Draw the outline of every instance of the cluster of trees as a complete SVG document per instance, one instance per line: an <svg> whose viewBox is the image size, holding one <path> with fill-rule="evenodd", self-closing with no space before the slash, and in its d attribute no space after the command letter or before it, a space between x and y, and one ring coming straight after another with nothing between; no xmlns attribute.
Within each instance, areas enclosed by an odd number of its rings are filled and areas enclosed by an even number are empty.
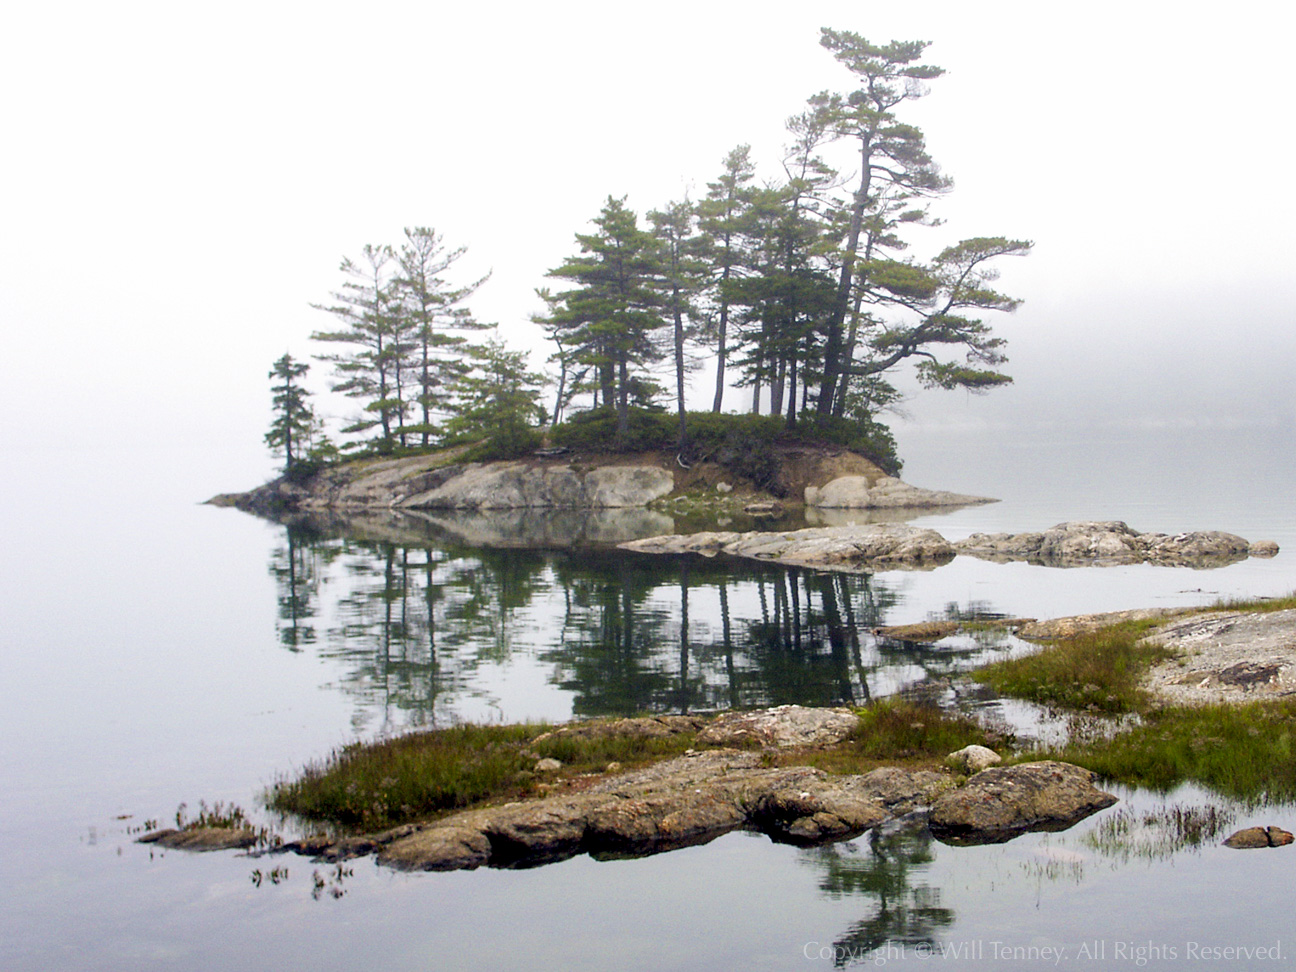
<svg viewBox="0 0 1296 972"><path fill-rule="evenodd" d="M360 260L343 262L344 283L324 309L341 325L312 338L340 349L317 357L334 365L335 389L363 402L363 416L341 431L369 435L368 445L383 449L434 444L451 435L559 422L577 395L616 412L619 435L627 432L630 407L652 405L665 391L649 374L664 360L672 362L680 447L687 452L686 373L701 355L715 360L713 411L720 412L731 384L751 389L750 411L782 416L790 428L799 422L868 424L899 396L887 376L910 361L925 387L983 390L1005 383L1003 341L980 316L987 311L1012 311L1019 302L993 289L996 258L1028 253L1031 242L1000 237L964 239L925 262L908 255L907 229L936 223L928 205L952 186L927 151L923 131L899 117L905 103L921 97L943 69L922 63L925 42L871 43L856 33L823 29L820 43L855 76L854 91L816 93L787 124L790 137L778 179L758 181L748 145L732 149L701 200L681 199L648 213L644 224L622 199L609 196L589 233L575 236L580 250L547 274L560 284L538 290L546 310L534 318L555 344L556 390L551 410L538 408L540 377L529 370L524 353L469 340L482 327L463 304L486 278L454 287L443 276L463 254L426 228L407 229L401 246L365 246ZM287 454L289 468L303 429L292 426L302 402L290 400L287 356L275 365L277 422L267 440ZM849 173L829 165L828 154L848 146Z"/></svg>
<svg viewBox="0 0 1296 972"><path fill-rule="evenodd" d="M360 401L362 413L341 429L342 434L361 436L346 445L386 453L398 448L427 447L483 427L498 431L543 421L546 413L538 404L542 376L529 371L525 352L508 351L497 339L472 340L490 326L476 321L465 303L487 278L455 286L444 276L466 252L464 247L449 249L438 232L426 227L406 228L402 245L364 245L359 259L344 258L339 269L345 279L328 304L312 304L336 318L336 329L313 332L311 339L334 348L315 357L334 366L332 390ZM286 354L271 370L274 417L265 441L285 458L285 473L302 472L340 454L326 436L301 380L310 367Z"/></svg>
<svg viewBox="0 0 1296 972"><path fill-rule="evenodd" d="M905 227L933 223L928 204L952 186L927 152L922 131L897 116L903 104L926 94L925 81L941 76L943 69L921 63L925 42L870 43L856 33L823 29L820 43L854 74L859 87L846 94L823 92L810 97L805 110L787 121L791 137L779 179L758 184L748 145L732 150L701 200L680 200L648 213L645 226L621 199L610 197L593 223L595 232L576 236L581 250L549 273L568 287L541 291L549 310L539 319L558 346L559 390L555 419L569 396L589 391L597 404L616 408L623 430L629 407L656 393L642 378L642 369L673 355L677 404L683 422L683 393L690 346L703 348L717 361L713 411L721 411L728 382L752 388L751 411L765 407L794 426L803 414L821 422L844 418L867 421L897 395L885 376L910 358L918 360L917 377L928 387L986 389L1012 380L1001 371L1003 342L978 315L986 311L1011 311L1018 302L992 289L994 258L1029 252L1030 242L999 237L966 239L925 262L906 256ZM852 148L853 184L825 158L829 147L844 142Z"/></svg>

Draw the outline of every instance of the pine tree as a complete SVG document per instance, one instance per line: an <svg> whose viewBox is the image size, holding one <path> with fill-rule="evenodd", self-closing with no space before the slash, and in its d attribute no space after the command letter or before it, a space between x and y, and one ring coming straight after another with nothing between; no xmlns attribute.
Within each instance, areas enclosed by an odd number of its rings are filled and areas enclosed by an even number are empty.
<svg viewBox="0 0 1296 972"><path fill-rule="evenodd" d="M392 274L393 252L389 246L365 245L359 264L346 257L339 267L347 279L333 295L334 305L311 305L335 316L344 326L343 330L314 332L312 340L349 346L345 352L317 356L319 360L332 363L337 380L332 389L362 401L366 415L342 430L345 434L379 428L378 449L389 452L399 436L404 445L404 420L409 405L406 395L408 353L413 345L410 322L400 311Z"/></svg>
<svg viewBox="0 0 1296 972"><path fill-rule="evenodd" d="M687 452L688 442L685 394L686 374L690 366L686 354L686 342L693 337L692 321L696 315L695 298L703 283L706 266L699 257L702 241L695 231L695 211L688 199L669 204L665 210L653 211L648 214L658 244L661 263L661 306L668 323L672 326L677 410L679 425L679 447L682 453Z"/></svg>
<svg viewBox="0 0 1296 972"><path fill-rule="evenodd" d="M636 214L625 206L624 199L609 197L595 221L596 233L575 236L582 252L549 272L549 276L573 282L576 286L557 295L549 317L553 327L564 333L576 359L594 368L603 405L616 404L618 437L628 433L629 404L643 380L630 374L630 367L644 365L661 357L652 337L661 324L659 283L662 273L658 248L652 236L638 227Z"/></svg>
<svg viewBox="0 0 1296 972"><path fill-rule="evenodd" d="M844 367L844 327L851 300L852 287L866 286L866 279L857 274L856 263L867 214L876 212L884 187L898 187L910 193L940 193L952 186L927 153L923 131L896 118L895 109L906 101L922 97L927 91L922 82L942 76L943 68L918 63L928 44L920 41L893 41L884 46L872 44L854 32L822 29L821 45L861 80L861 87L847 95L821 93L809 99L812 109L821 115L821 123L834 137L854 139L859 153L859 183L849 207L849 223L842 248L837 295L825 330L824 367L816 408L820 415L832 414Z"/></svg>
<svg viewBox="0 0 1296 972"><path fill-rule="evenodd" d="M711 303L715 311L714 328L716 359L716 381L712 412L721 412L726 378L730 318L735 280L741 275L745 257L744 239L751 231L752 180L755 170L750 158L749 145L740 145L729 153L724 160L724 171L716 181L708 184L708 195L698 204L699 228L706 246L706 256L711 268Z"/></svg>
<svg viewBox="0 0 1296 972"><path fill-rule="evenodd" d="M466 246L447 250L441 236L429 227L413 227L404 229L405 240L397 254L399 273L394 281L403 325L400 330L409 335L412 353L411 366L419 392L414 398L420 414L420 422L405 429L407 433L420 435L423 446L427 447L436 431L432 421L433 412L446 410L449 388L459 375L468 332L484 329L487 325L478 323L462 304L489 278L489 274L469 283L455 287L440 276L455 265L466 252Z"/></svg>
<svg viewBox="0 0 1296 972"><path fill-rule="evenodd" d="M267 444L276 454L282 454L285 460L284 472L289 478L294 474L308 451L315 426L315 416L308 400L310 394L299 381L309 370L309 364L296 361L286 352L274 365L268 376L272 380L278 379L278 383L271 386L274 415L270 428L264 437Z"/></svg>

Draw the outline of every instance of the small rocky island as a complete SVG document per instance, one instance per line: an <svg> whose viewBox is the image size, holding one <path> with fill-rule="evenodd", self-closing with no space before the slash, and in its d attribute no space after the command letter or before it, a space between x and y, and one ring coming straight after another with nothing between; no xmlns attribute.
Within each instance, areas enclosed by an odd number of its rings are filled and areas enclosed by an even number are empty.
<svg viewBox="0 0 1296 972"><path fill-rule="evenodd" d="M218 495L208 502L269 516L310 511L349 516L377 513L480 515L489 518L520 516L534 528L533 511L604 518L619 511L674 512L703 509L712 514L744 512L758 519L776 521L794 507L823 516L835 511L888 511L897 515L992 502L986 498L915 487L889 475L862 455L843 449L801 447L783 450L772 493L742 481L718 464L705 462L686 468L667 456L609 454L541 456L511 462L458 462L454 449L421 456L348 463L326 469L302 481L281 478L246 493ZM1139 533L1121 521L1073 521L1038 532L973 536L951 542L935 531L899 523L858 523L793 530L644 535L655 523L640 516L629 530L606 524L572 524L569 533L620 543L624 549L643 553L729 555L791 565L841 570L932 569L960 555L1061 567L1148 563L1172 566L1212 567L1278 553L1276 544L1212 530L1173 534ZM478 534L521 542L536 532L533 528L495 529L477 523Z"/></svg>

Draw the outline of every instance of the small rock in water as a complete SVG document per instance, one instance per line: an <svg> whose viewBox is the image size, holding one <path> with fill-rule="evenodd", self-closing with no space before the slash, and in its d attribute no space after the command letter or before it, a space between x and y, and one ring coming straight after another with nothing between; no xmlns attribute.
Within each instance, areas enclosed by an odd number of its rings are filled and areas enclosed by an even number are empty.
<svg viewBox="0 0 1296 972"><path fill-rule="evenodd" d="M1224 845L1236 849L1253 849L1257 848L1282 846L1293 842L1293 835L1287 831L1275 826L1264 827L1254 826L1237 831L1224 841Z"/></svg>

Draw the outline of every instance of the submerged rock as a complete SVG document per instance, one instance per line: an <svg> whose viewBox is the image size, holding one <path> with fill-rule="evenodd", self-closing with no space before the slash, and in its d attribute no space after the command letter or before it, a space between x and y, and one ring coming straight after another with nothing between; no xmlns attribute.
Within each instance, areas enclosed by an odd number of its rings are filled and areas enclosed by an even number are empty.
<svg viewBox="0 0 1296 972"><path fill-rule="evenodd" d="M864 569L880 567L929 569L948 562L954 558L954 548L936 531L902 524L864 524L853 526L811 528L788 532L715 532L647 538L618 545L623 549L658 554L699 553L705 556L713 556L720 553L790 565L825 567L836 569Z"/></svg>
<svg viewBox="0 0 1296 972"><path fill-rule="evenodd" d="M257 843L257 832L250 828L210 827L187 827L182 829L170 828L151 832L138 838L137 843L154 843L162 847L200 852L251 848Z"/></svg>
<svg viewBox="0 0 1296 972"><path fill-rule="evenodd" d="M1284 846L1292 843L1294 839L1292 833L1275 826L1262 827L1256 826L1237 831L1224 841L1224 846L1236 849L1252 849L1264 847Z"/></svg>
<svg viewBox="0 0 1296 972"><path fill-rule="evenodd" d="M1004 561L1023 560L1050 566L1116 565L1147 562L1167 566L1213 567L1242 560L1249 555L1252 546L1243 538L1220 531L1200 531L1176 534L1139 533L1121 521L1068 521L1042 532L983 534L974 534L953 544L958 553L990 560Z"/></svg>
<svg viewBox="0 0 1296 972"><path fill-rule="evenodd" d="M1117 802L1117 797L1094 787L1095 774L1079 766L1053 761L1044 761L1001 768L990 768L976 774L960 787L941 794L932 806L930 822L934 835L945 843L972 844L1002 842L1024 831L1065 829L1087 816Z"/></svg>

